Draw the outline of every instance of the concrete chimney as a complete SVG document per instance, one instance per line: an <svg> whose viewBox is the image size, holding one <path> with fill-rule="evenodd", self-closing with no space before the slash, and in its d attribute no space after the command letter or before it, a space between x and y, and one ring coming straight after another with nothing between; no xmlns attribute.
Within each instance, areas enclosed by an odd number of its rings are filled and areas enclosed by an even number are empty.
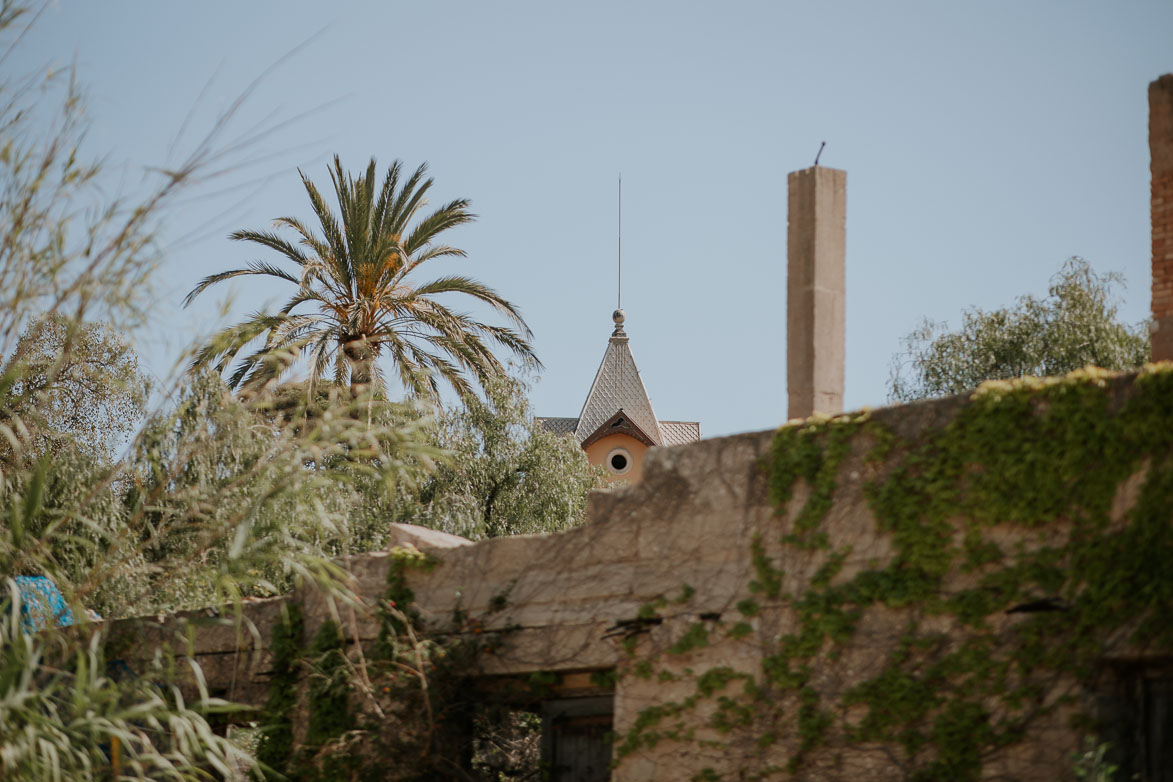
<svg viewBox="0 0 1173 782"><path fill-rule="evenodd" d="M1166 74L1149 84L1149 138L1151 161L1152 303L1152 357L1154 361L1173 360L1173 74Z"/></svg>
<svg viewBox="0 0 1173 782"><path fill-rule="evenodd" d="M788 418L805 418L816 412L833 414L843 409L845 344L845 249L846 171L815 166L788 174L787 376Z"/></svg>

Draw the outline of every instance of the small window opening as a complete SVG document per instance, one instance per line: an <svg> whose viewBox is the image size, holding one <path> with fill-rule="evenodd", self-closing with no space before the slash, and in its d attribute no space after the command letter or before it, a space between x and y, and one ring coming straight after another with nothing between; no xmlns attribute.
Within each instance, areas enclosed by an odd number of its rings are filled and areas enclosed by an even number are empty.
<svg viewBox="0 0 1173 782"><path fill-rule="evenodd" d="M607 459L607 464L611 471L616 474L622 474L627 472L631 466L631 455L626 449L620 448L616 448L609 453Z"/></svg>

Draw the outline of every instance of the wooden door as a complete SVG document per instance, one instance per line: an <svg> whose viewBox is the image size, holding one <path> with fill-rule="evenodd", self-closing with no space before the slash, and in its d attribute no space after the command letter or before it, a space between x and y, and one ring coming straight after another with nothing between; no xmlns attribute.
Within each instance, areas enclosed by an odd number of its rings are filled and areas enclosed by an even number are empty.
<svg viewBox="0 0 1173 782"><path fill-rule="evenodd" d="M543 721L542 749L543 765L547 771L550 782L605 782L609 781L612 750L610 736L612 729L613 697L608 696L561 699L544 703L542 711Z"/></svg>
<svg viewBox="0 0 1173 782"><path fill-rule="evenodd" d="M1143 697L1144 718L1143 722L1145 774L1144 779L1148 782L1173 782L1173 678L1147 678L1143 683L1144 690Z"/></svg>

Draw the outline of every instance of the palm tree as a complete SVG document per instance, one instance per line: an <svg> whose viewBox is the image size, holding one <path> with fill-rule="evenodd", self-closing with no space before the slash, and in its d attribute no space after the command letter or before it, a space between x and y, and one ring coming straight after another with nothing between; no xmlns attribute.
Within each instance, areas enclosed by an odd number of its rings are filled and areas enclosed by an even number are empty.
<svg viewBox="0 0 1173 782"><path fill-rule="evenodd" d="M436 241L445 230L473 221L468 199L455 200L421 217L433 179L426 178L426 162L401 184L402 162L394 161L378 189L374 158L358 180L344 172L337 155L330 172L339 210L337 217L308 177L298 170L320 226L320 235L294 217L279 217L274 225L296 233L296 244L273 231L236 231L231 239L256 243L275 251L296 267L292 271L261 261L206 277L186 297L185 306L210 285L249 274L274 277L296 285L296 291L277 312L260 312L214 336L196 355L193 367L214 365L222 372L248 342L265 335L264 345L240 361L229 381L233 388L256 389L274 381L300 357L309 357L311 387L332 368L335 382L349 385L353 394L384 389L378 359L388 357L403 387L411 394L436 398L442 378L460 395L470 392L469 374L481 384L506 372L490 348L504 346L524 362L539 366L529 341L533 337L516 307L487 286L465 276L445 276L420 284L410 278L422 263L447 256L466 256L464 250ZM491 306L509 322L508 326L489 325L438 301L445 294L463 294Z"/></svg>

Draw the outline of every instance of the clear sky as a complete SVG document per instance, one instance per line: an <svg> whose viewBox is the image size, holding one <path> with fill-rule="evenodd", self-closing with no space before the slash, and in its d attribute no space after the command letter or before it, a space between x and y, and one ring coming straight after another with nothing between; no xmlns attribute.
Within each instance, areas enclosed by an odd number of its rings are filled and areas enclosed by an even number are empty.
<svg viewBox="0 0 1173 782"><path fill-rule="evenodd" d="M810 166L821 141L828 142L820 163L847 170L847 407L885 404L890 359L923 316L956 324L965 306L997 307L1026 292L1044 293L1049 278L1071 254L1128 277L1121 311L1128 322L1147 317L1149 299L1147 84L1173 68L1173 2L710 2L243 2L61 1L48 6L18 57L3 65L14 71L74 62L89 94L89 150L105 157L119 187L134 190L148 166L177 162L223 110L263 73L221 144L263 128L261 139L231 159L240 165L173 213L166 231L175 244L159 277L156 318L137 343L155 374L168 375L180 349L223 322L214 293L184 312L180 299L203 276L262 256L225 236L235 228L266 228L274 216L309 213L296 168L323 182L333 153L354 170L377 161L431 162L435 202L467 196L480 219L450 237L470 255L437 271L477 276L523 308L546 368L532 396L537 414L577 416L605 347L615 303L616 177L623 175L623 301L632 348L659 418L701 420L704 436L775 427L785 419L786 173ZM280 284L236 284L230 319L280 298Z"/></svg>

